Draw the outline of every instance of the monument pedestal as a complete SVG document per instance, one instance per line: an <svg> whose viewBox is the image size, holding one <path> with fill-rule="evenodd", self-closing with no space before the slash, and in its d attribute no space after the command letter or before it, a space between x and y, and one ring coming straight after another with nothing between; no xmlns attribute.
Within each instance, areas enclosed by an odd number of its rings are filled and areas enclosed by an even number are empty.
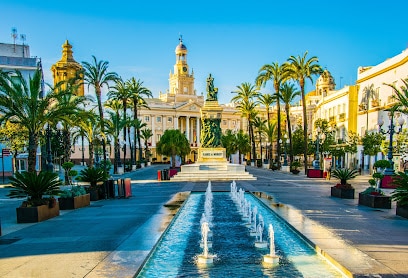
<svg viewBox="0 0 408 278"><path fill-rule="evenodd" d="M178 181L221 181L244 180L256 180L256 177L245 171L245 165L236 164L232 164L227 161L225 157L225 148L199 148L198 160L195 164L182 165L181 170L177 175L173 176L171 180Z"/></svg>

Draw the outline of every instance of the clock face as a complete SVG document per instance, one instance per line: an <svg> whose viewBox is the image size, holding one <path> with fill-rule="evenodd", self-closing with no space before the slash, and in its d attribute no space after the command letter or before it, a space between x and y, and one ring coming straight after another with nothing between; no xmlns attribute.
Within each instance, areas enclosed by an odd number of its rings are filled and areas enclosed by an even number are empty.
<svg viewBox="0 0 408 278"><path fill-rule="evenodd" d="M187 67L183 67L183 72L186 72L187 71Z"/></svg>

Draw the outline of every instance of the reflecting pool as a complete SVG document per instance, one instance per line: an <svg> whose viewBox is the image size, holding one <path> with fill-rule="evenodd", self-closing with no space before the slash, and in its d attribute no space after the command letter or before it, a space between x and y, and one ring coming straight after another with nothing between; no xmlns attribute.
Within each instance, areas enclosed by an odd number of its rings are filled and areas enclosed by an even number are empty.
<svg viewBox="0 0 408 278"><path fill-rule="evenodd" d="M232 199L230 193L214 192L212 202L212 218L209 224L212 235L210 252L216 256L212 264L206 265L197 264L197 256L204 251L200 246L201 236L201 226L200 221L205 210L205 193L192 193L182 207L152 253L137 277L261 277L344 277L341 273L323 258L281 219L271 210L251 194L245 192L244 197L262 218L265 225L263 239L268 240L268 226L272 224L274 231L275 252L279 257L279 263L273 266L263 263L263 256L269 253L269 248L255 248L255 242L257 238L251 235L236 205Z"/></svg>

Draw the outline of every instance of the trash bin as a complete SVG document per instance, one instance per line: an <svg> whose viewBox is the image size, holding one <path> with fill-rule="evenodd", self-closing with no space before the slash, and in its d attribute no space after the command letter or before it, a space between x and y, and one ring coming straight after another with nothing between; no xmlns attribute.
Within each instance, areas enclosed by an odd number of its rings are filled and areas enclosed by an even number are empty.
<svg viewBox="0 0 408 278"><path fill-rule="evenodd" d="M169 178L169 170L168 169L164 169L162 175L163 175L162 178L164 180L168 180Z"/></svg>
<svg viewBox="0 0 408 278"><path fill-rule="evenodd" d="M115 181L112 179L108 180L106 182L107 187L106 185L107 198L115 198Z"/></svg>
<svg viewBox="0 0 408 278"><path fill-rule="evenodd" d="M125 178L123 182L124 186L124 197L127 198L132 196L131 183L131 179L129 178Z"/></svg>
<svg viewBox="0 0 408 278"><path fill-rule="evenodd" d="M157 177L158 181L161 181L161 170L158 170L157 173Z"/></svg>
<svg viewBox="0 0 408 278"><path fill-rule="evenodd" d="M119 179L117 180L118 190L118 198L124 198L125 196L124 182L123 179Z"/></svg>

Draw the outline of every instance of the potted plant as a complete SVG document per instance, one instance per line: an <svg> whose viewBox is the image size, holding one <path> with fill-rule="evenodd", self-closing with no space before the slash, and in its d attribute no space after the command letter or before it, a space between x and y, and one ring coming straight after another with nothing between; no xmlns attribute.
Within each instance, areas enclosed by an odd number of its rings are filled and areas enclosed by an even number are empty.
<svg viewBox="0 0 408 278"><path fill-rule="evenodd" d="M397 186L395 190L391 195L392 200L396 201L397 202L396 209L396 214L405 218L408 218L408 176L406 173L402 172L398 172L393 180L393 185Z"/></svg>
<svg viewBox="0 0 408 278"><path fill-rule="evenodd" d="M16 209L17 215L17 223L31 223L40 222L59 215L59 204L53 196L60 194L60 186L64 183L59 179L58 174L49 172L41 172L37 174L36 172L21 172L23 173L16 172L14 176L10 178L11 189L8 195L11 198L19 198L26 197L27 199L23 201L21 206Z"/></svg>
<svg viewBox="0 0 408 278"><path fill-rule="evenodd" d="M89 186L86 188L88 193L90 193L90 197L91 201L95 201L98 200L104 196L104 190L103 186L104 182L108 180L109 176L108 172L105 171L105 169L98 167L89 167L80 171L79 175L77 179L78 181L87 182L89 183Z"/></svg>
<svg viewBox="0 0 408 278"><path fill-rule="evenodd" d="M67 185L71 185L72 183L72 176L76 175L78 173L74 170L70 170L73 168L74 164L73 162L67 161L69 162L64 162L62 165L62 167L64 170L65 184ZM75 171L76 172L71 172L71 171ZM72 175L73 174L75 175Z"/></svg>
<svg viewBox="0 0 408 278"><path fill-rule="evenodd" d="M300 170L298 169L301 165L301 163L297 160L296 160L292 162L290 166L291 166L291 172L294 174L299 174Z"/></svg>
<svg viewBox="0 0 408 278"><path fill-rule="evenodd" d="M381 187L383 178L384 178L384 173L387 168L391 167L391 163L387 160L383 159L375 162L373 166L375 171L375 173L373 174L377 174L377 177L375 178L377 183L376 186L378 190Z"/></svg>
<svg viewBox="0 0 408 278"><path fill-rule="evenodd" d="M332 177L336 178L340 180L340 183L332 187L331 188L331 196L334 197L349 199L354 199L355 189L348 182L348 180L355 178L359 172L355 169L341 168L333 170L332 173Z"/></svg>
<svg viewBox="0 0 408 278"><path fill-rule="evenodd" d="M90 204L90 194L86 192L85 188L82 186L72 186L71 188L67 190L63 190L59 197L59 202L60 210L68 210L80 208L91 205Z"/></svg>
<svg viewBox="0 0 408 278"><path fill-rule="evenodd" d="M359 205L362 205L374 208L379 208L390 209L391 207L391 198L390 196L386 196L382 190L376 187L377 183L376 179L381 178L379 173L374 173L373 176L374 178L368 181L370 186L365 190L364 191L359 193Z"/></svg>

